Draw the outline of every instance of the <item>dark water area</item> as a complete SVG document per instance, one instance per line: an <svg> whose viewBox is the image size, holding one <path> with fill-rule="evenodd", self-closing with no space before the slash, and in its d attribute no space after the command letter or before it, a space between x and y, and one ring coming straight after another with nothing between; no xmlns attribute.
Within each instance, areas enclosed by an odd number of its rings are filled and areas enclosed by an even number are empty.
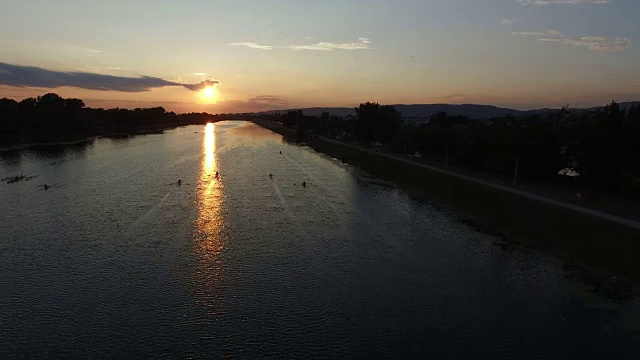
<svg viewBox="0 0 640 360"><path fill-rule="evenodd" d="M188 126L159 134L120 139L101 138L81 145L0 153L0 178L22 175L30 179L0 185L0 358L51 357L251 358L274 357L302 358L387 357L562 359L636 359L640 351L640 302L632 297L614 299L604 295L562 260L535 250L502 243L499 238L474 230L458 217L412 197L397 188L307 148L284 142L281 137L248 122L228 121L206 126Z"/></svg>

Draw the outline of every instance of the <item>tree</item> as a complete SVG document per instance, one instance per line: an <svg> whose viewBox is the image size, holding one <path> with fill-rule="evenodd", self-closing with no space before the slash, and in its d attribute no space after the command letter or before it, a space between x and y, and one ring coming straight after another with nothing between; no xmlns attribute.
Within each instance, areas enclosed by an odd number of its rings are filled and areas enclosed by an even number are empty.
<svg viewBox="0 0 640 360"><path fill-rule="evenodd" d="M303 112L300 110L290 110L284 115L283 120L283 124L288 127L294 128L298 128L301 127L303 122L304 116Z"/></svg>
<svg viewBox="0 0 640 360"><path fill-rule="evenodd" d="M4 134L8 134L15 131L18 127L18 114L19 106L18 102L12 99L2 98L0 101L0 133Z"/></svg>
<svg viewBox="0 0 640 360"><path fill-rule="evenodd" d="M18 107L19 105L19 110L24 113L25 112L30 112L34 111L35 108L37 103L37 99L32 97L28 98L26 98L19 102Z"/></svg>
<svg viewBox="0 0 640 360"><path fill-rule="evenodd" d="M1 98L0 101L0 111L13 111L17 110L18 106L18 102L12 99L5 98Z"/></svg>
<svg viewBox="0 0 640 360"><path fill-rule="evenodd" d="M323 112L320 117L320 121L324 123L327 123L329 121L330 117L330 116L329 112Z"/></svg>
<svg viewBox="0 0 640 360"><path fill-rule="evenodd" d="M416 151L415 145L414 143L416 131L414 127L409 125L401 125L397 131L394 137L389 144L390 149L396 152L401 153L407 155L413 155Z"/></svg>
<svg viewBox="0 0 640 360"><path fill-rule="evenodd" d="M620 183L623 176L622 169L625 155L620 152L620 144L622 133L623 116L617 103L613 102L605 107L587 113L582 116L575 144L578 171L583 179L592 187L599 190L614 190Z"/></svg>
<svg viewBox="0 0 640 360"><path fill-rule="evenodd" d="M387 143L392 139L401 123L401 118L399 113L392 106L388 105L381 106L380 104L368 102L361 104L355 109L357 117L356 124L356 135L359 140L366 143L374 142Z"/></svg>
<svg viewBox="0 0 640 360"><path fill-rule="evenodd" d="M65 99L54 93L49 93L44 95L37 98L37 102L36 104L39 109L48 111L52 112L63 111L65 104Z"/></svg>
<svg viewBox="0 0 640 360"><path fill-rule="evenodd" d="M78 113L81 109L85 107L85 103L80 99L74 98L68 98L70 99L65 99L64 104L65 111L69 114L74 114Z"/></svg>

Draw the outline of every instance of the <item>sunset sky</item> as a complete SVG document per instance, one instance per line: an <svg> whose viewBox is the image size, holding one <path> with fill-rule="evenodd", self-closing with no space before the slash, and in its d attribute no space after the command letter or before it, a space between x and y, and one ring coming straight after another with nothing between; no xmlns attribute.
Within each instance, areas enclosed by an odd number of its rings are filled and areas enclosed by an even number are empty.
<svg viewBox="0 0 640 360"><path fill-rule="evenodd" d="M0 12L0 96L19 99L54 91L62 96L83 98L89 106L112 107L143 107L160 105L175 111L238 112L314 106L353 106L366 100L384 103L477 103L519 108L602 105L612 100L625 101L640 100L640 0L292 0L183 0L100 1L72 0L45 1L23 0L4 3ZM201 86L189 89L180 84L196 84L211 78L215 94Z"/></svg>

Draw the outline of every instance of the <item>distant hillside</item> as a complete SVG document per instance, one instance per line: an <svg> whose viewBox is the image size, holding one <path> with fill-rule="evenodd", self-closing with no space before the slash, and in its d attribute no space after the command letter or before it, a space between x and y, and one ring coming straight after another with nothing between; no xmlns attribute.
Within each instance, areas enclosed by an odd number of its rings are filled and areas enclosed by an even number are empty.
<svg viewBox="0 0 640 360"><path fill-rule="evenodd" d="M354 108L344 107L313 107L309 108L301 108L304 114L308 116L320 116L323 112L327 112L333 115L339 116L343 117L349 115L355 115ZM270 115L278 113L285 113L290 110L299 110L297 109L285 109L283 110L273 110L261 112L258 114L266 114Z"/></svg>
<svg viewBox="0 0 640 360"><path fill-rule="evenodd" d="M524 111L507 108L503 108L490 105L460 104L397 104L393 106L401 113L403 117L414 118L425 118L442 111L452 116L465 116L472 119L482 120L500 116L510 115L516 117L520 117L529 116L537 114L544 114L558 109L537 109ZM319 116L324 112L343 117L349 115L355 115L355 108L343 107L313 107L311 108L302 108L303 114L311 116ZM640 105L640 101L618 103L623 110L633 105ZM262 112L259 114L267 114L284 113L289 110L274 110ZM587 109L571 109L574 110L589 110ZM590 109L596 109L597 107Z"/></svg>
<svg viewBox="0 0 640 360"><path fill-rule="evenodd" d="M400 104L393 106L405 117L414 117L419 118L424 117L428 117L438 112L445 112L452 116L464 116L473 119L488 119L492 117L510 115L516 117L528 115L533 111L523 111L507 108L502 108L490 105L485 105L463 104L458 105L454 104L424 104L408 105Z"/></svg>
<svg viewBox="0 0 640 360"><path fill-rule="evenodd" d="M464 104L460 105L450 104L413 104L409 105L401 104L394 105L394 107L401 113L403 117L416 118L425 118L441 111L453 116L462 115L474 119L487 119L492 117L510 115L516 117L529 115L548 111L548 109L542 110L519 111L514 109L504 108L488 105L484 105ZM311 108L302 108L303 114L311 116L319 116L324 112L339 116L355 115L355 108L341 107L326 108L322 107L315 107ZM285 113L288 110L273 110L260 113L265 114Z"/></svg>

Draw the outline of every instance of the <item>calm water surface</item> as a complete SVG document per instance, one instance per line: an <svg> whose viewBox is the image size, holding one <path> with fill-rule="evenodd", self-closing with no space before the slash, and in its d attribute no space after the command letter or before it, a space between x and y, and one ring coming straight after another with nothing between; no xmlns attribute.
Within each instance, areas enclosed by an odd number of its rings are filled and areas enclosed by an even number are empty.
<svg viewBox="0 0 640 360"><path fill-rule="evenodd" d="M121 139L100 139L81 145L0 153L0 177L24 174L35 178L10 184L0 183L0 357L136 357L169 358L345 357L520 358L637 359L640 352L640 303L636 300L614 301L597 293L557 258L516 246L500 244L497 239L466 226L454 216L352 168L303 147L285 143L281 137L247 122L222 122L214 125L184 127L161 134ZM37 185L54 185L46 191Z"/></svg>

